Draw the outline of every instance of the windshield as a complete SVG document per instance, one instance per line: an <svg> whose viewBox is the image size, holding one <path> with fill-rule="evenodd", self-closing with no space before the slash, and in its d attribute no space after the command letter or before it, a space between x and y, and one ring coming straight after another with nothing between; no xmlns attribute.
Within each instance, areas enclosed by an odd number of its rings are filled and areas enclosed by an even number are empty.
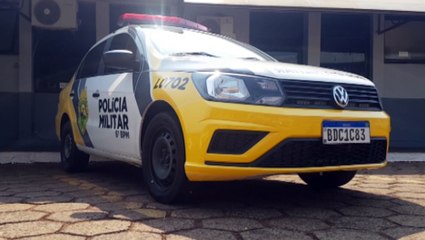
<svg viewBox="0 0 425 240"><path fill-rule="evenodd" d="M249 59L263 61L275 61L273 58L253 47L233 40L222 38L222 37L184 29L152 29L146 28L144 31L155 47L161 54L172 56L184 56L193 55L223 58L230 58Z"/></svg>

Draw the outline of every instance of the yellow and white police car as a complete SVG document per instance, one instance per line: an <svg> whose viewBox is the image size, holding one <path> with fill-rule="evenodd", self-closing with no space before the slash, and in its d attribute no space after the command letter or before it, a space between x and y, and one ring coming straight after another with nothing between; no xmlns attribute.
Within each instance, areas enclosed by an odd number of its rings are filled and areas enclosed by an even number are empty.
<svg viewBox="0 0 425 240"><path fill-rule="evenodd" d="M308 184L321 187L338 187L348 182L354 177L357 170L384 167L389 143L390 119L383 110L376 88L372 82L360 76L344 72L314 67L280 63L254 47L219 35L208 33L206 27L182 18L134 14L125 14L120 18L126 26L107 36L92 47L82 61L71 81L61 92L56 120L56 132L61 141L61 162L66 171L80 171L88 165L89 155L96 155L141 165L145 181L153 197L160 202L171 203L185 192L190 182L235 180L276 174L297 173Z"/></svg>

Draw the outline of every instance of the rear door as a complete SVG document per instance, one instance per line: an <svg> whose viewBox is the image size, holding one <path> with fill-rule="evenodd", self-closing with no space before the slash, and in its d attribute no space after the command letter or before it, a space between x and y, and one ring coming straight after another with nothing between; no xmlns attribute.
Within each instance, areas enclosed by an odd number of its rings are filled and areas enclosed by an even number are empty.
<svg viewBox="0 0 425 240"><path fill-rule="evenodd" d="M77 128L79 133L80 133L81 139L76 136L76 141L80 146L84 146L92 149L94 146L92 139L94 137L92 129L97 123L96 117L93 113L93 108L98 108L91 100L91 95L94 90L86 85L91 82L95 82L98 77L99 79L99 68L102 56L106 46L106 41L102 41L89 51L84 58L77 72L71 93L72 103L75 110L76 120L72 125Z"/></svg>

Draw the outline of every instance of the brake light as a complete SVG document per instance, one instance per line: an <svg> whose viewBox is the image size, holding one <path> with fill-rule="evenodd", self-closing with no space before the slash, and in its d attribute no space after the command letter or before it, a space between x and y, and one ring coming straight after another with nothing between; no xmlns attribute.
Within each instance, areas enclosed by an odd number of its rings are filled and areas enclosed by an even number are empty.
<svg viewBox="0 0 425 240"><path fill-rule="evenodd" d="M152 25L171 26L187 28L199 30L204 31L208 31L208 28L205 26L182 18L171 16L152 15L142 14L124 13L126 14L121 15L118 22L118 26L124 26L130 24L143 24Z"/></svg>

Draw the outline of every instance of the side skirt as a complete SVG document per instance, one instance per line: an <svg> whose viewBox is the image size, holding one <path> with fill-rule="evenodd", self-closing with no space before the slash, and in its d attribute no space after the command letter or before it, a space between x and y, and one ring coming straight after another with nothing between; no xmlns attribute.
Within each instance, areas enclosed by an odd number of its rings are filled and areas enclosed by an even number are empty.
<svg viewBox="0 0 425 240"><path fill-rule="evenodd" d="M125 162L133 165L140 166L141 166L141 159L134 158L127 156L112 153L101 150L98 150L84 146L80 145L76 145L79 150L84 152L88 154L112 160L116 160Z"/></svg>

